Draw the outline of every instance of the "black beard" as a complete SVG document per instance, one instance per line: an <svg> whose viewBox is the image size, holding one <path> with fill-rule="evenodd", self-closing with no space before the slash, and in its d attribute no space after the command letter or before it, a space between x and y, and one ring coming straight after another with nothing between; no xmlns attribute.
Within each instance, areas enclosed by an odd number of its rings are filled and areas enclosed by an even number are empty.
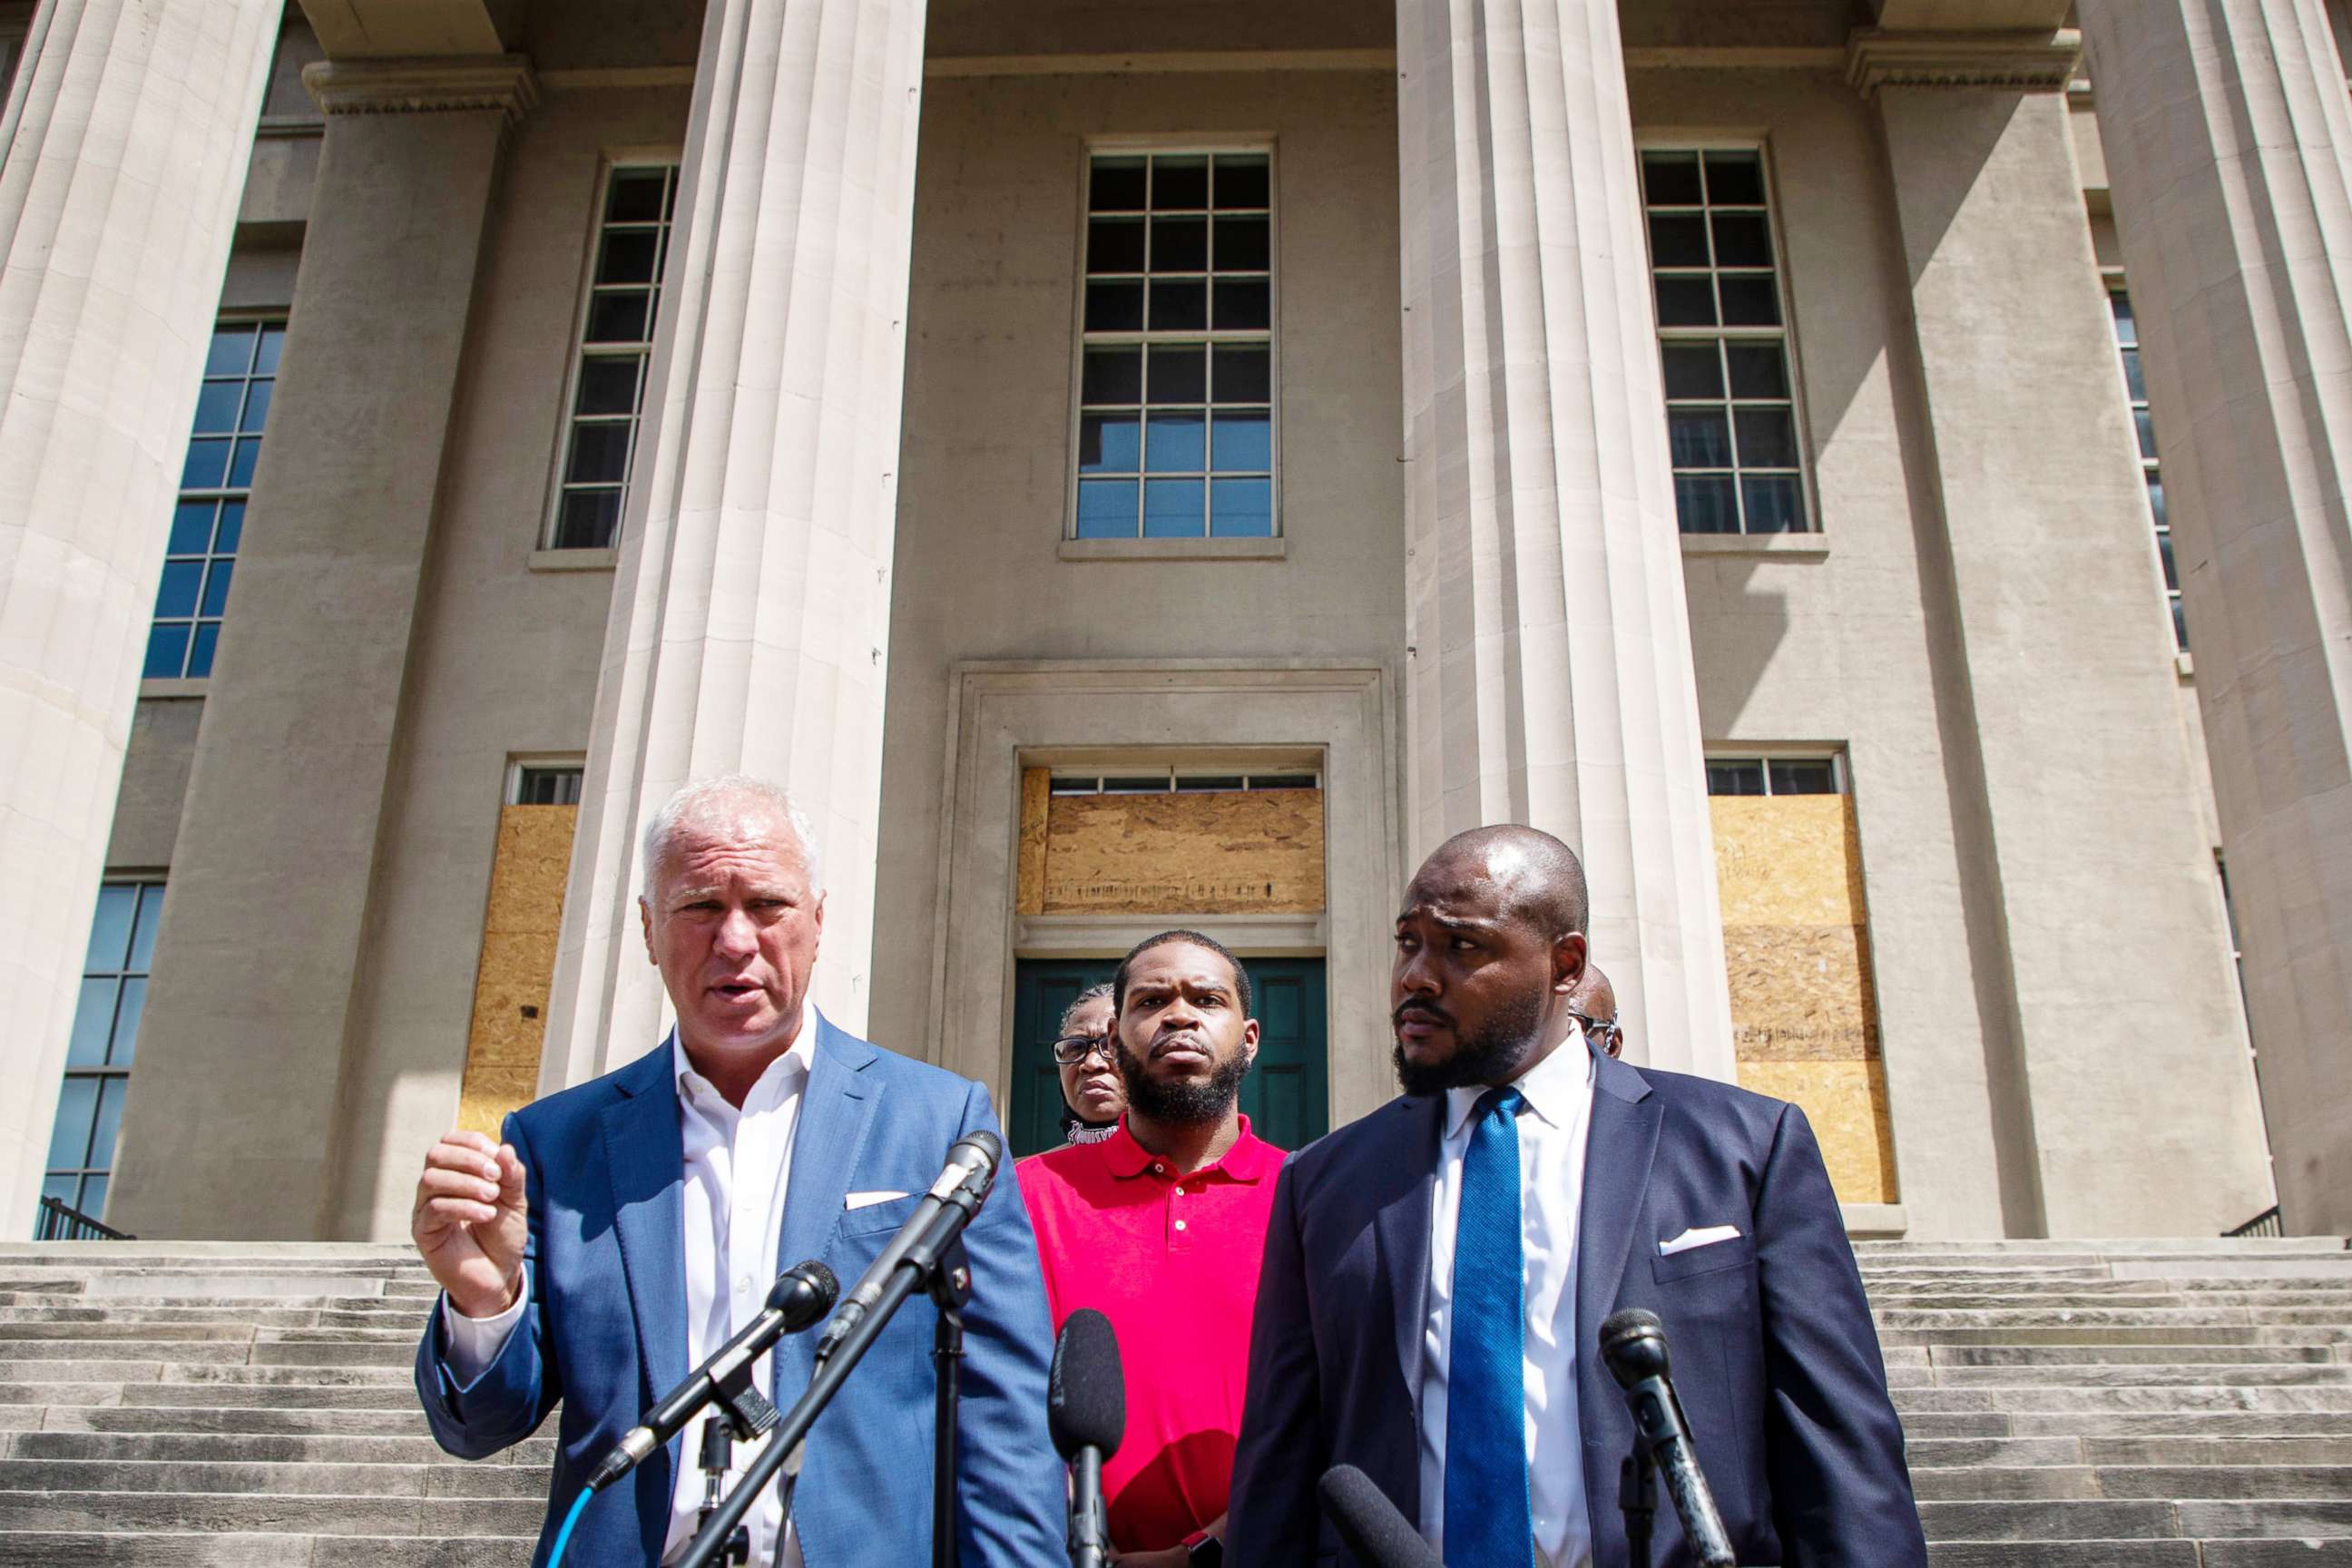
<svg viewBox="0 0 2352 1568"><path fill-rule="evenodd" d="M1540 994L1532 994L1496 1012L1476 1034L1458 1037L1454 1052L1443 1061L1420 1065L1408 1059L1401 1040L1392 1048L1392 1064L1404 1094L1429 1097L1454 1088L1504 1083L1515 1076L1535 1042L1542 1022L1544 1000Z"/></svg>
<svg viewBox="0 0 2352 1568"><path fill-rule="evenodd" d="M1209 1079L1164 1083L1148 1077L1146 1061L1131 1056L1121 1043L1118 1063L1126 1087L1129 1110L1151 1121L1171 1125L1196 1125L1221 1121L1236 1101L1250 1063L1240 1050L1216 1064Z"/></svg>

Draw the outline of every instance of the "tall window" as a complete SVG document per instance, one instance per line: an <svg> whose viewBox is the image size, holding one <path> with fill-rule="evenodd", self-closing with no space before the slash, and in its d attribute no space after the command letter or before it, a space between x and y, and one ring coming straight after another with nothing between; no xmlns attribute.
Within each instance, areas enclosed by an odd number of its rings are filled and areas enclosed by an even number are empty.
<svg viewBox="0 0 2352 1568"><path fill-rule="evenodd" d="M165 890L162 881L121 881L103 884L89 941L47 1169L43 1193L95 1218L101 1218Z"/></svg>
<svg viewBox="0 0 2352 1568"><path fill-rule="evenodd" d="M205 678L211 671L286 331L283 319L219 322L213 334L184 467L142 675L148 678Z"/></svg>
<svg viewBox="0 0 2352 1568"><path fill-rule="evenodd" d="M1843 794L1845 787L1837 756L1797 757L1709 757L1706 760L1706 789L1710 796L1747 796Z"/></svg>
<svg viewBox="0 0 2352 1568"><path fill-rule="evenodd" d="M2138 454L2149 504L2160 571L2178 649L2186 652L2189 647L2171 534L2134 315L2128 294L2119 287L2110 291L2110 300L2125 384L2135 423Z"/></svg>
<svg viewBox="0 0 2352 1568"><path fill-rule="evenodd" d="M1757 149L1655 149L1643 152L1642 171L1679 527L1685 533L1767 533L1811 531L1785 325L1762 156Z"/></svg>
<svg viewBox="0 0 2352 1568"><path fill-rule="evenodd" d="M1080 539L1265 537L1276 534L1270 155L1263 151L1098 153L1090 158L1073 536Z"/></svg>
<svg viewBox="0 0 2352 1568"><path fill-rule="evenodd" d="M609 172L590 289L583 309L558 489L548 538L551 549L603 549L618 537L656 316L660 278L672 227L678 171L675 164L617 165Z"/></svg>

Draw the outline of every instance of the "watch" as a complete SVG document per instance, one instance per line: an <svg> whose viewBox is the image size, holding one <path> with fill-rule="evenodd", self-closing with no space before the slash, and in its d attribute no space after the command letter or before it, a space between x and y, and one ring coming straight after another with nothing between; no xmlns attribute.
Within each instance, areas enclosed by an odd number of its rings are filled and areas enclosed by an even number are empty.
<svg viewBox="0 0 2352 1568"><path fill-rule="evenodd" d="M1223 1568L1224 1558L1223 1543L1215 1536L1204 1533L1196 1540L1188 1542L1188 1563L1191 1568Z"/></svg>

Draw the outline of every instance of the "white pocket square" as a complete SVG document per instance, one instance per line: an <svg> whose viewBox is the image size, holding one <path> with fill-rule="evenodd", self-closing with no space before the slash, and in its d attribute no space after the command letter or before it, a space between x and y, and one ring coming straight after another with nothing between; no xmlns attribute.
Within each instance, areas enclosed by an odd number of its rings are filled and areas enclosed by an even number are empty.
<svg viewBox="0 0 2352 1568"><path fill-rule="evenodd" d="M895 1189L848 1193L844 1202L845 1211L855 1211L909 1196L908 1193Z"/></svg>
<svg viewBox="0 0 2352 1568"><path fill-rule="evenodd" d="M1659 1242L1659 1254L1663 1257L1670 1257L1685 1251L1736 1238L1741 1234L1735 1226L1725 1225L1701 1228L1686 1228L1680 1236Z"/></svg>

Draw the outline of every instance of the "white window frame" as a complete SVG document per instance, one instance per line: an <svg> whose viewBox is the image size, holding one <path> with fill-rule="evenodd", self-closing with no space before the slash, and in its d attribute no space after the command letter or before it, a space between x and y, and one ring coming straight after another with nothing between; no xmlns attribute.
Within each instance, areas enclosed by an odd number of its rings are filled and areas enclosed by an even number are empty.
<svg viewBox="0 0 2352 1568"><path fill-rule="evenodd" d="M1264 536L1219 536L1209 533L1210 515L1204 509L1202 539L1286 538L1283 469L1282 289L1280 160L1273 135L1256 134L1221 138L1187 134L1125 135L1090 137L1082 149L1076 170L1076 219L1067 422L1065 448L1067 463L1062 538L1065 542L1078 542L1079 444L1084 407L1084 363L1089 342L1085 324L1092 170L1096 158L1108 156L1263 155L1267 159L1268 277L1268 325L1263 336L1268 352L1270 532ZM1147 313L1145 329L1135 333L1105 333L1097 342L1113 344L1130 338L1140 347L1152 342ZM1139 473L1138 531L1132 542L1144 546L1176 542L1172 540L1146 540L1141 533ZM1253 344L1260 339L1253 332L1223 334L1223 341ZM1214 330L1204 330L1197 335L1204 345L1221 341ZM1205 405L1210 428L1203 431L1204 443L1213 436L1214 405ZM1086 543L1124 543L1129 535L1087 540ZM1138 405L1148 416L1149 401Z"/></svg>
<svg viewBox="0 0 2352 1568"><path fill-rule="evenodd" d="M1752 745L1727 744L1706 749L1703 761L1707 766L1756 762L1764 764L1765 791L1759 795L1716 795L1710 790L1708 798L1776 798L1770 781L1770 767L1774 763L1830 763L1835 787L1829 795L1849 797L1853 793L1851 764L1844 747ZM1802 793L1818 797L1818 791Z"/></svg>
<svg viewBox="0 0 2352 1568"><path fill-rule="evenodd" d="M1663 348L1672 342L1773 341L1776 336L1782 348L1797 446L1797 472L1807 526L1803 530L1759 532L1747 529L1745 498L1737 499L1741 526L1737 533L1683 532L1676 514L1679 538L1739 540L1813 537L1826 532L1816 477L1816 450L1809 420L1798 329L1790 280L1790 268L1774 156L1768 138L1752 132L1685 130L1636 136L1637 196L1643 219L1644 279L1655 342L1663 358ZM1780 318L1779 328L1664 327L1656 324L1655 266L1649 250L1647 198L1639 183L1638 163L1643 154L1654 152L1753 152L1759 156L1767 227L1773 252L1772 272ZM1666 410L1662 371L1660 414L1664 422ZM1737 448L1735 445L1734 488L1738 492ZM1727 385L1726 412L1731 407Z"/></svg>
<svg viewBox="0 0 2352 1568"><path fill-rule="evenodd" d="M503 805L527 805L520 797L525 773L577 771L581 775L584 793L585 758L581 754L519 754L509 758L504 774L501 795Z"/></svg>

